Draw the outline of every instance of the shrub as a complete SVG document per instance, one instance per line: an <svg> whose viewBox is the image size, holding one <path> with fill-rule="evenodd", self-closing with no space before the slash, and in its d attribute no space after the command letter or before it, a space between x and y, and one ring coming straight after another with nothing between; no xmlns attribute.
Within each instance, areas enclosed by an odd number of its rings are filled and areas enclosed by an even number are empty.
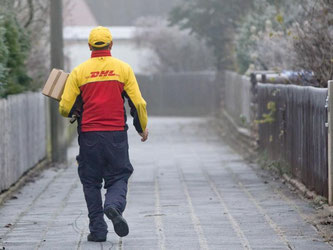
<svg viewBox="0 0 333 250"><path fill-rule="evenodd" d="M253 10L245 17L239 29L239 33L236 40L237 46L237 60L239 72L244 73L252 63L251 69L260 70L293 70L303 74L311 75L311 81L305 84L321 87L327 87L327 81L333 79L332 43L333 39L333 1L329 0L297 0L293 1L281 0L274 1L264 0L254 0ZM270 22L272 26L268 29L264 25ZM303 80L295 82L295 84L304 84Z"/></svg>
<svg viewBox="0 0 333 250"><path fill-rule="evenodd" d="M239 28L238 34L236 37L236 49L238 70L240 73L244 73L254 61L251 57L251 53L253 53L256 42L256 37L260 32L264 32L265 28L265 24L267 20L273 20L276 15L276 8L268 2L264 0L255 0L252 9L242 22ZM274 24L276 22L271 22Z"/></svg>
<svg viewBox="0 0 333 250"><path fill-rule="evenodd" d="M1 37L0 42L0 52L1 56L0 63L0 78L1 84L0 93L0 97L6 97L7 95L19 93L26 90L29 87L31 80L27 73L25 62L29 48L29 42L25 33L22 28L17 21L13 12L7 10L6 14L5 12L0 12L0 33Z"/></svg>
<svg viewBox="0 0 333 250"><path fill-rule="evenodd" d="M283 0L272 1L266 0L255 0L252 9L240 25L238 34L236 38L237 50L237 63L239 72L243 73L249 68L250 64L254 65L256 70L267 70L271 69L278 70L292 69L296 57L293 46L293 38L292 27L295 19L301 11L300 5Z"/></svg>
<svg viewBox="0 0 333 250"><path fill-rule="evenodd" d="M7 71L6 67L8 59L8 49L5 43L5 35L6 31L4 27L1 27L1 25L2 19L0 22L0 97L2 96L5 91L5 87L7 76Z"/></svg>

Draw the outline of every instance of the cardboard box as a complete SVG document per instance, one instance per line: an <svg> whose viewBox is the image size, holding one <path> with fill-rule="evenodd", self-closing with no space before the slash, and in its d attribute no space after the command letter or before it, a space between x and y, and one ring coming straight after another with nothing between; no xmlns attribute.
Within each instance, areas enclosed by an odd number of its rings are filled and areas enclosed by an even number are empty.
<svg viewBox="0 0 333 250"><path fill-rule="evenodd" d="M57 69L53 69L50 74L48 79L46 82L42 92L44 95L54 99L58 101L60 101L62 94L64 90L65 84L69 75L69 74L65 72L62 70Z"/></svg>

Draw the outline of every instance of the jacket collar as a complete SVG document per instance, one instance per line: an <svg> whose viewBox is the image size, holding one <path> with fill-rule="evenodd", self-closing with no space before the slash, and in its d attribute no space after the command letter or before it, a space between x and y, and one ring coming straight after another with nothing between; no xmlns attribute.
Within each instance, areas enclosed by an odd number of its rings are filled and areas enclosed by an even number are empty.
<svg viewBox="0 0 333 250"><path fill-rule="evenodd" d="M94 50L96 51L92 51L91 56L91 58L98 57L102 57L111 56L111 54L110 50Z"/></svg>

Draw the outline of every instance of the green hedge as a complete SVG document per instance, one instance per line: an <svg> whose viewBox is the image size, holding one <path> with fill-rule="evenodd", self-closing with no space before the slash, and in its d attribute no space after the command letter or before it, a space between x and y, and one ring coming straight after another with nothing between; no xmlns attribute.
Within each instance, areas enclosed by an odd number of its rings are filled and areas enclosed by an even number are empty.
<svg viewBox="0 0 333 250"><path fill-rule="evenodd" d="M13 11L8 11L8 8L6 12L0 11L0 97L5 97L11 94L16 94L24 91L28 89L31 82L31 80L27 74L25 63L28 55L30 45L28 37L21 26L18 22Z"/></svg>

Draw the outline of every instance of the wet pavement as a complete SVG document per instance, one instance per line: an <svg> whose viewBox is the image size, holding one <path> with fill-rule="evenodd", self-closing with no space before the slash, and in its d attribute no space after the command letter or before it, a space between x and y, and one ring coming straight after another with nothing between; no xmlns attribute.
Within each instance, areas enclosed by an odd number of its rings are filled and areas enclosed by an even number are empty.
<svg viewBox="0 0 333 250"><path fill-rule="evenodd" d="M303 249L331 249L330 245L324 241L314 227L307 222L314 210L307 202L292 194L279 182L265 180L222 140L213 129L209 120L202 118L153 118L149 120L150 138L146 143L142 143L132 127L129 132L131 160L135 170L129 184L128 204L124 216L130 225L130 234L122 239L116 236L109 221L108 242L100 243L87 242L88 226L87 211L80 182L77 173L77 168L74 158L79 150L75 141L68 153L69 157L68 166L59 166L46 170L38 177L28 183L9 200L0 207L0 249L98 249L190 249Z"/></svg>

